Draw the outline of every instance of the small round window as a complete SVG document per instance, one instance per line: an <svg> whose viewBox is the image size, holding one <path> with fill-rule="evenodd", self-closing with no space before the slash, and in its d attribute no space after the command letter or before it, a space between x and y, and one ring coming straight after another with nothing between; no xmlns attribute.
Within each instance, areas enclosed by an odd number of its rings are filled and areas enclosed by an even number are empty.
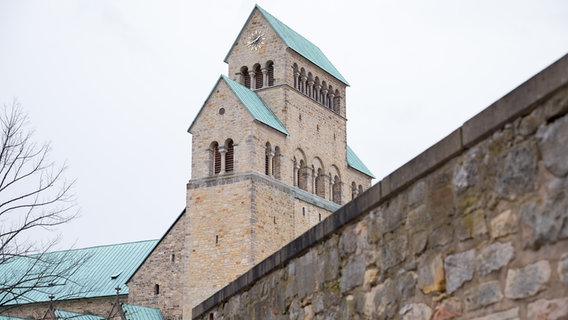
<svg viewBox="0 0 568 320"><path fill-rule="evenodd" d="M220 108L219 110L219 114L222 115L226 114L225 113L225 108Z"/></svg>

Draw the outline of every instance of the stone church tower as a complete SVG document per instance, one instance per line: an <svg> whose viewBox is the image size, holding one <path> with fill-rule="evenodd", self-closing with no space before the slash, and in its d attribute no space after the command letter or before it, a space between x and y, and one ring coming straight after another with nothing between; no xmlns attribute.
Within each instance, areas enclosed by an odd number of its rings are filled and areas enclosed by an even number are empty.
<svg viewBox="0 0 568 320"><path fill-rule="evenodd" d="M192 138L192 176L187 185L187 207L129 282L129 302L160 308L167 319L190 318L193 307L317 223L371 185L372 174L347 145L345 100L347 81L317 47L261 8L256 5L227 55L228 76L221 76L189 128Z"/></svg>

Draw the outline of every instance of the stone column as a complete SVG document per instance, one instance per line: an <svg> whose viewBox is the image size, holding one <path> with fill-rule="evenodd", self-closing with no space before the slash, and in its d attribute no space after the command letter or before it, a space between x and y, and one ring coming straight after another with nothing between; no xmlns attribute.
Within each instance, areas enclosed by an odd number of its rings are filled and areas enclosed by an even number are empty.
<svg viewBox="0 0 568 320"><path fill-rule="evenodd" d="M322 102L319 100L321 100L320 98L321 84L320 86L319 84L315 86L315 91L316 89L315 96L316 98L314 99L318 102Z"/></svg>
<svg viewBox="0 0 568 320"><path fill-rule="evenodd" d="M249 71L251 85L251 89L256 89L256 75L255 71L251 71L253 70Z"/></svg>
<svg viewBox="0 0 568 320"><path fill-rule="evenodd" d="M334 184L334 180L332 176L330 174L329 185L329 200L332 200L333 202L334 190L333 188Z"/></svg>
<svg viewBox="0 0 568 320"><path fill-rule="evenodd" d="M274 151L270 150L267 150L268 162L267 160L268 171L268 175L272 177L274 176L273 173L273 158L275 154Z"/></svg>
<svg viewBox="0 0 568 320"><path fill-rule="evenodd" d="M262 70L263 78L263 87L267 87L269 86L268 81L269 83L268 78L268 70L265 68L260 69Z"/></svg>
<svg viewBox="0 0 568 320"><path fill-rule="evenodd" d="M330 95L329 108L333 110L334 111L335 111L334 106L334 99L335 95L334 93L330 93Z"/></svg>
<svg viewBox="0 0 568 320"><path fill-rule="evenodd" d="M313 84L314 86L314 81L310 79L308 82L308 92L309 90L308 94L310 98L313 98L314 95L313 94L314 89Z"/></svg>
<svg viewBox="0 0 568 320"><path fill-rule="evenodd" d="M311 193L314 194L315 194L316 177L317 173L316 173L314 168L312 167L308 167L309 170L311 170L311 178L312 176L311 183Z"/></svg>
<svg viewBox="0 0 568 320"><path fill-rule="evenodd" d="M294 171L293 176L294 186L295 186L299 187L298 174L298 172L300 168L299 164L294 161L293 168L294 168L293 173Z"/></svg>
<svg viewBox="0 0 568 320"><path fill-rule="evenodd" d="M302 85L301 91L304 93L306 93L307 80L307 76L305 75L301 75L301 87Z"/></svg>
<svg viewBox="0 0 568 320"><path fill-rule="evenodd" d="M328 96L327 98L328 89L324 88L322 90L323 96L322 101L320 103L324 105L325 107L327 102Z"/></svg>
<svg viewBox="0 0 568 320"><path fill-rule="evenodd" d="M300 74L299 71L294 71L294 87L297 89L299 89Z"/></svg>
<svg viewBox="0 0 568 320"><path fill-rule="evenodd" d="M226 146L219 146L219 152L221 156L220 170L220 174L226 173L225 172L225 162L227 150L225 147Z"/></svg>

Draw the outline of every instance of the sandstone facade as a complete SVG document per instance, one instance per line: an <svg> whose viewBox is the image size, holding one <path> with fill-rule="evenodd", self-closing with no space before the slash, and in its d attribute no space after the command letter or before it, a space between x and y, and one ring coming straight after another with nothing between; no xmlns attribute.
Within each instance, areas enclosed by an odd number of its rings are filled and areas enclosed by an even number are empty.
<svg viewBox="0 0 568 320"><path fill-rule="evenodd" d="M364 194L342 208L192 310L194 319L423 319L568 319L568 254L568 143L568 55L554 64L467 122L459 129L381 181Z"/></svg>

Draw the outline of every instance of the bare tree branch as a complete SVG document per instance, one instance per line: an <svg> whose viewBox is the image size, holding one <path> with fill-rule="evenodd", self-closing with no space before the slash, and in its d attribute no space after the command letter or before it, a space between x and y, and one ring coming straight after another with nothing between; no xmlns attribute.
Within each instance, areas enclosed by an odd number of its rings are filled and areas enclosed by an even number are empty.
<svg viewBox="0 0 568 320"><path fill-rule="evenodd" d="M16 100L10 105L5 105L0 112L0 265L8 266L9 274L0 274L0 308L0 314L6 306L26 302L26 295L32 291L40 291L70 281L70 276L74 274L82 263L82 258L75 261L66 261L64 254L45 254L56 244L56 239L46 244L29 241L31 232L38 229L49 229L67 222L74 218L77 214L75 197L72 191L75 181L66 181L65 176L67 168L65 164L59 167L49 159L51 149L48 143L38 144L33 141L33 133L28 127L28 118Z"/></svg>

